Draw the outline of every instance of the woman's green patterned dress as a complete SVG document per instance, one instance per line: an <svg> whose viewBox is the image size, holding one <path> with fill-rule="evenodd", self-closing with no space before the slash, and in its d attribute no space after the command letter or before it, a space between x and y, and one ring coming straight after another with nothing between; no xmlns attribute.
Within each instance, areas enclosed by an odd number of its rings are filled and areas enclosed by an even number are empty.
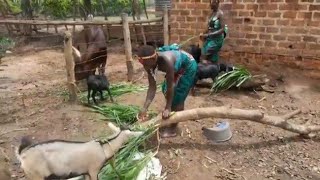
<svg viewBox="0 0 320 180"><path fill-rule="evenodd" d="M172 106L175 107L185 101L193 84L195 76L197 69L197 64L193 57L189 54L186 52L182 50L180 50L180 48L177 44L173 44L169 46L164 46L158 49L158 51L169 51L173 52L176 57L176 60L174 66L174 73L175 71L174 81L175 85L174 86L174 95L173 99ZM162 85L162 90L163 94L166 94L167 88L167 84L165 80Z"/></svg>
<svg viewBox="0 0 320 180"><path fill-rule="evenodd" d="M208 60L214 62L212 63L217 63L219 59L219 57L218 53L223 45L225 36L226 36L227 31L227 27L226 24L224 30L226 31L222 34L215 37L212 37L208 36L205 41L203 45L202 52L205 55L209 58ZM216 31L220 29L221 29L221 25L220 20L215 16L211 16L208 23L208 27L209 33L212 32Z"/></svg>

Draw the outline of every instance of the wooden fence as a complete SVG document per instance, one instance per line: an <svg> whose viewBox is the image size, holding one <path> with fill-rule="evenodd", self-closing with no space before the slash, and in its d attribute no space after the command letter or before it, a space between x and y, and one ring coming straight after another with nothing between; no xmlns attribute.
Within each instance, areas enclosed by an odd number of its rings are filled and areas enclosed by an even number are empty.
<svg viewBox="0 0 320 180"><path fill-rule="evenodd" d="M107 38L107 40L111 38L113 34L124 40L124 44L126 59L127 72L127 77L128 81L132 81L134 72L135 72L133 64L132 49L132 40L136 41L140 41L144 44L151 40L159 39L163 39L163 43L168 46L169 42L169 31L168 12L166 7L163 13L163 17L153 18L155 19L142 20L128 21L128 14L122 14L121 20L115 21L57 21L35 20L16 20L0 19L0 23L6 26L9 33L19 32L23 29L34 27L37 29L37 26L46 26L48 32L50 26L55 28L55 32L58 33L58 27L63 26L66 28L64 42L64 52L65 56L67 77L69 93L70 97L70 101L75 102L77 101L77 91L75 76L77 72L75 72L75 67L76 63L74 59L75 59L73 52L72 36L75 35L76 26L87 26L98 25L103 28ZM162 29L161 34L159 32L155 33L154 32L156 29L158 31ZM147 39L151 37L153 39ZM72 27L69 29L70 25Z"/></svg>
<svg viewBox="0 0 320 180"><path fill-rule="evenodd" d="M121 23L123 35L124 45L126 58L127 74L127 78L129 82L133 80L133 76L135 71L134 65L133 64L131 35L130 26L131 25L139 25L139 27L144 44L146 44L146 38L144 33L145 27L141 24L146 23L162 22L163 30L163 36L164 44L167 45L169 44L169 32L168 15L168 11L165 9L163 17L150 20L132 21L128 21L128 14L122 14L121 19L117 24ZM77 88L75 82L76 82L75 75L78 72L75 72L75 63L73 53L71 32L66 31L65 36L65 52L64 50L65 55L67 75L68 85L69 92L71 101L76 102L77 98L76 93ZM96 23L89 22L85 25L102 25L102 23ZM135 26L131 27L131 28L135 29Z"/></svg>

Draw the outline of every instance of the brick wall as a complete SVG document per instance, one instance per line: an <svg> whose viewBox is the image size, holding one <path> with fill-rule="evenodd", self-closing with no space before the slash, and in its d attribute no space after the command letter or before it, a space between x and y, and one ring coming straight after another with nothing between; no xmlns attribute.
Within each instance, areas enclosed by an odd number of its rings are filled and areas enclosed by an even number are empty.
<svg viewBox="0 0 320 180"><path fill-rule="evenodd" d="M221 1L221 8L225 15L225 20L230 30L221 53L222 59L231 59L236 62L244 64L257 65L284 64L292 67L310 70L311 75L320 77L320 0L227 0ZM203 32L206 28L207 24L207 20L210 14L209 0L172 0L172 8L170 14L170 22L171 42L181 42L192 36Z"/></svg>

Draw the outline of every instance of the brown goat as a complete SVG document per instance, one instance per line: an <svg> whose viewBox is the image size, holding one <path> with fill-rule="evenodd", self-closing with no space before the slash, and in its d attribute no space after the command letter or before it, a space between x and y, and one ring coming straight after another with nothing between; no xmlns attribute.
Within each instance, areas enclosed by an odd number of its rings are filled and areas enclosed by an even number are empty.
<svg viewBox="0 0 320 180"><path fill-rule="evenodd" d="M75 76L76 80L80 80L85 79L90 75L96 74L95 73L96 68L100 69L99 70L99 74L104 74L105 72L105 68L107 61L107 47L105 35L101 27L92 27L90 28L83 29L84 33L85 42L87 46L87 48L86 52L81 55L81 57L80 61L76 61L75 68ZM76 44L76 47L79 51L79 45Z"/></svg>

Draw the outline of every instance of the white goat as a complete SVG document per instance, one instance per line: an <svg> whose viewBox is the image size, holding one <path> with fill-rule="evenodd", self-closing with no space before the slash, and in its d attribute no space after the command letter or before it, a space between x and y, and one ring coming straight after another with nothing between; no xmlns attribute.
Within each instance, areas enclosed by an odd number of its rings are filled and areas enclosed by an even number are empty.
<svg viewBox="0 0 320 180"><path fill-rule="evenodd" d="M137 137L143 134L143 132L135 132L128 130L121 130L109 122L110 129L118 131L116 135L105 142L101 142L93 140L88 142L82 142L58 140L52 140L35 144L31 144L31 141L22 138L20 146L16 150L17 159L21 162L21 167L26 175L31 180L40 180L65 178L70 178L82 175L86 175L86 179L97 180L99 172L103 166L131 137Z"/></svg>

